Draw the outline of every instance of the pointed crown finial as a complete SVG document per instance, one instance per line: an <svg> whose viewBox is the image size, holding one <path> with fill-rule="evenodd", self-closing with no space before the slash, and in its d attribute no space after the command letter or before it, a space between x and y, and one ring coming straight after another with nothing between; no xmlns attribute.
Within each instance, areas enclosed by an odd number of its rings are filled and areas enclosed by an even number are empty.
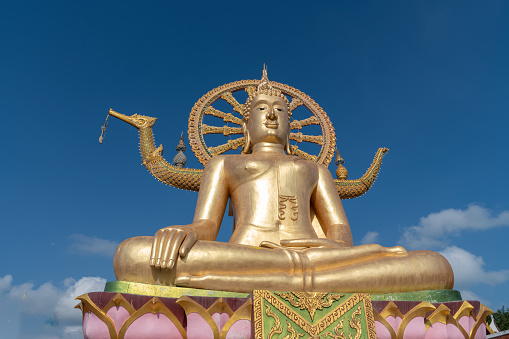
<svg viewBox="0 0 509 339"><path fill-rule="evenodd" d="M263 94L271 96L275 96L283 98L288 108L289 102L287 97L279 90L273 87L271 83L268 78L266 65L264 62L262 77L256 91L252 92L252 93L248 98L244 106L243 118L247 122L249 118L249 110L253 99L256 95ZM291 116L292 112L288 111L289 116Z"/></svg>

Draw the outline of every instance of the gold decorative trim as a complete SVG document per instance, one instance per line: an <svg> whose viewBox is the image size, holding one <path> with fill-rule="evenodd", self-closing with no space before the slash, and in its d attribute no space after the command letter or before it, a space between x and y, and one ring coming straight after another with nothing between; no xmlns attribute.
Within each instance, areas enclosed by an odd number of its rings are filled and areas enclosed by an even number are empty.
<svg viewBox="0 0 509 339"><path fill-rule="evenodd" d="M467 301L464 301L457 312L454 314L454 318L458 321L463 317L465 316L475 318L473 311L474 307Z"/></svg>
<svg viewBox="0 0 509 339"><path fill-rule="evenodd" d="M316 335L339 319L342 316L356 305L362 302L365 310L364 314L366 323L368 330L367 338L372 339L376 339L373 311L369 295L360 293L351 295L337 307L325 315L316 323L312 324L299 314L295 312L279 299L274 296L271 292L263 290L253 290L254 310L255 314L261 314L264 300L287 317L291 321L308 333L312 335ZM263 317L254 317L254 334L256 339L262 339L263 335ZM279 331L279 326L273 326L273 331ZM269 309L266 311L272 313ZM266 314L272 317L274 315Z"/></svg>
<svg viewBox="0 0 509 339"><path fill-rule="evenodd" d="M482 304L480 304L480 308L477 314L475 323L471 330L468 338L470 339L474 339L477 332L480 326L483 322L486 326L486 320L487 316L494 313L491 309L486 306Z"/></svg>
<svg viewBox="0 0 509 339"><path fill-rule="evenodd" d="M385 307L381 313L380 314L381 317L385 319L386 318L389 316L398 317L402 319L403 319L403 315L397 306L393 301L390 301Z"/></svg>
<svg viewBox="0 0 509 339"><path fill-rule="evenodd" d="M222 153L230 149L243 145L244 140L236 139L236 143L229 143L215 147L211 147L207 146L203 136L204 127L203 120L204 115L212 115L221 118L227 123L229 122L237 125L241 125L241 118L236 117L229 113L222 112L210 106L219 99L223 99L231 105L233 110L241 116L241 106L231 93L242 90L251 93L259 84L261 80L241 80L220 86L210 91L199 99L190 112L188 135L192 150L200 162L204 165L214 156ZM315 124L319 125L322 131L322 136L305 136L296 134L292 137L297 140L322 144L319 154L315 156L299 150L296 155L300 155L309 160L328 166L333 157L335 149L336 141L334 129L326 113L314 100L304 93L297 89L287 85L271 81L270 83L274 88L291 97L292 101L289 108L291 111L297 107L303 105L310 111L315 119L304 119L303 121L291 122L291 127L297 128L311 124ZM210 132L210 126L206 126L206 131Z"/></svg>
<svg viewBox="0 0 509 339"><path fill-rule="evenodd" d="M451 314L451 310L445 305L441 304L431 315L427 317L426 322L425 320L426 331L436 323L438 322L444 324L444 325L451 324L458 328L463 335L465 339L468 339L468 335L464 329L456 320Z"/></svg>
<svg viewBox="0 0 509 339"><path fill-rule="evenodd" d="M268 336L267 334L267 339L272 339L273 336L277 334L281 334L282 332L281 323L279 318L275 313L271 311L269 303L265 302L264 304L265 308L265 314L270 317L274 319L275 323L269 331Z"/></svg>
<svg viewBox="0 0 509 339"><path fill-rule="evenodd" d="M232 309L229 306L224 300L221 296L207 309L207 313L211 315L211 316L215 313L227 313L231 318L234 313Z"/></svg>
<svg viewBox="0 0 509 339"><path fill-rule="evenodd" d="M223 298L220 298L213 303L207 310L195 301L186 296L181 296L176 302L183 307L186 314L195 313L199 314L209 325L214 335L214 338L218 338L222 339L226 338L228 332L235 322L242 320L247 320L251 321L252 307L252 300L248 299L241 307L234 312L231 309L226 303ZM230 317L221 330L218 327L212 316L215 312L222 313L228 313Z"/></svg>
<svg viewBox="0 0 509 339"><path fill-rule="evenodd" d="M202 306L190 298L186 296L182 296L175 302L184 308L186 315L188 315L191 313L196 313L200 315L209 325L214 335L214 338L217 338L219 335L219 330L215 322L207 310Z"/></svg>
<svg viewBox="0 0 509 339"><path fill-rule="evenodd" d="M391 301L385 307L379 314L372 309L371 302L364 304L367 328L375 329L375 320L386 328L392 339L403 338L407 325L418 316L423 318L422 325L426 331L432 331L435 323L449 324L459 329L464 338L474 339L482 324L486 325L486 317L494 311L481 304L478 313L474 314L474 307L467 301L463 301L457 312L453 315L450 309L444 304L440 304L436 307L428 302L422 302L403 315L398 308L397 304ZM253 294L253 300L249 299L238 309L234 313L223 298L218 298L207 310L192 299L186 296L182 297L177 301L184 309L186 313L198 313L209 325L216 338L225 339L232 326L239 320L254 321L253 325L255 338L259 339L263 329L262 317L252 317L253 312L267 311L264 308L272 301L253 302L260 296L264 297L271 292L282 304L286 303L280 299L286 297L291 300L289 293L279 292L260 291L256 290ZM178 319L157 297L152 298L136 311L134 307L119 292L101 309L92 301L88 293L75 298L81 302L75 307L81 309L83 316L89 311L99 318L107 327L110 338L123 339L127 331L134 321L144 314L149 313L161 313L168 317L178 330L182 337L186 338L186 332ZM303 336L294 330L300 328L309 333L310 328L315 327L326 328L352 307L343 312L339 309L335 312L329 312L318 322L312 324L309 320L312 316L304 313L302 317L295 313L296 308L305 309L309 312L315 307L310 307L304 302L311 294L305 295L303 300L299 301L297 297L299 293L291 292L294 297L292 308L286 304L286 308L280 305L271 305L276 309L284 314L289 315L285 325L270 308L266 309L276 322L272 327L273 338L286 327L287 334L285 339L297 339ZM114 322L106 313L114 306L123 306L131 316L121 325L118 334ZM344 337L343 326L349 326L355 328L359 315L357 314L343 323L338 322L331 332L329 328L328 338L340 339ZM230 318L220 331L212 317L215 312L228 314ZM366 300L370 295L360 295L355 299L349 298L339 305L349 303L355 307L360 305L355 300ZM463 327L458 322L463 316L472 317L475 322L473 326ZM385 319L390 316L402 318L399 328L395 329ZM319 303L325 303L323 293L311 293L320 298ZM306 304L305 308L300 308L299 303ZM430 315L426 316L429 311L433 311ZM369 336L370 339L376 336Z"/></svg>
<svg viewBox="0 0 509 339"><path fill-rule="evenodd" d="M390 333L391 339L396 339L396 333L394 329L388 322L386 319L375 311L376 312L373 312L375 322L376 321L377 321L385 327L388 331Z"/></svg>
<svg viewBox="0 0 509 339"><path fill-rule="evenodd" d="M252 313L253 307L251 299L248 299L240 308L235 311L231 317L223 327L219 336L219 339L226 339L229 330L237 321L242 320L246 320L251 321L252 317Z"/></svg>
<svg viewBox="0 0 509 339"><path fill-rule="evenodd" d="M156 148L152 128L155 122L156 118L136 114L128 116L110 109L109 114L137 128L139 132L140 146L140 151L142 158L142 163L155 178L165 184L181 189L193 191L198 191L201 183L202 169L182 168L171 165L162 157L162 145ZM205 143L198 140L202 135L204 125L200 125L204 114L220 117L227 123L241 124L241 120L230 113L227 114L211 108L204 109L205 103L199 101L193 108L189 121L189 135L191 147L200 161L204 164L213 156L241 147L244 143L243 137L228 141L224 144L214 147L207 147ZM299 121L293 120L290 125L292 129L298 129L308 125L320 125L324 138L321 152L318 156L309 154L301 150L296 146L291 146L292 153L307 160L321 163L327 166L332 159L335 145L335 136L332 125L325 113L321 108L316 111L322 116L322 120L315 116ZM378 175L383 156L389 149L381 148L377 152L375 158L367 171L360 179L352 180L333 180L341 199L349 199L361 196L369 190ZM193 112L197 112L200 106L201 117L194 117ZM230 133L229 125L222 132ZM206 126L206 131L210 131L210 126ZM314 103L309 97L310 105ZM219 86L216 90L223 88ZM212 91L205 96L209 95Z"/></svg>
<svg viewBox="0 0 509 339"><path fill-rule="evenodd" d="M131 315L136 312L135 308L119 293L118 293L103 307L102 311L106 315L109 310L109 309L113 307L117 307L121 306L125 308L128 312Z"/></svg>
<svg viewBox="0 0 509 339"><path fill-rule="evenodd" d="M314 316L317 309L322 311L322 308L327 308L331 306L333 302L338 300L345 295L343 294L330 294L326 292L273 292L277 295L288 301L291 305L295 307L299 307L301 310L306 309L308 312L312 320L314 320ZM296 301L294 297L298 298ZM327 296L326 300L323 299Z"/></svg>
<svg viewBox="0 0 509 339"><path fill-rule="evenodd" d="M74 307L82 309L82 320L86 313L90 312L97 316L101 320L102 320L107 327L111 339L117 339L117 332L114 324L111 318L105 314L102 310L98 308L86 293L75 298L76 300L80 300L82 302Z"/></svg>
<svg viewBox="0 0 509 339"><path fill-rule="evenodd" d="M178 320L176 316L164 305L158 297L154 297L146 303L139 309L129 317L126 321L122 326L119 332L118 339L123 339L130 325L140 317L145 314L150 313L156 314L159 313L164 314L175 326L181 335L185 339L187 336L186 331Z"/></svg>
<svg viewBox="0 0 509 339"><path fill-rule="evenodd" d="M424 301L417 305L405 314L398 328L397 334L397 338L399 339L404 337L404 333L409 322L417 317L422 317L424 321L427 312L437 309L435 306L428 302Z"/></svg>

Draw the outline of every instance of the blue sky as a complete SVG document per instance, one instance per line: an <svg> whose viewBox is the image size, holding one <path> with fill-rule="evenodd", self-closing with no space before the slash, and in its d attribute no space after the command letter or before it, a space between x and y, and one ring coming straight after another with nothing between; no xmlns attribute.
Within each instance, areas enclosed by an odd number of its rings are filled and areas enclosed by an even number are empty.
<svg viewBox="0 0 509 339"><path fill-rule="evenodd" d="M431 249L445 254L454 266L457 284L465 299L476 298L495 310L509 303L509 271L506 248L509 231L509 203L507 196L509 85L509 3L502 1L405 1L385 2L299 1L255 4L246 2L4 1L0 6L0 110L4 127L1 139L4 149L1 173L0 220L4 236L0 238L0 315L1 338L79 338L80 313L72 309L74 296L102 288L105 281L113 280L112 252L122 239L138 235L153 235L160 227L191 222L197 194L170 188L158 182L140 164L137 130L117 120L110 120L104 144L97 143L109 107L128 115L136 113L158 117L154 130L157 144L164 144L166 159L171 160L181 132L187 130L187 120L192 106L206 92L225 83L243 79L260 79L263 62L268 63L269 79L291 85L311 96L329 115L338 136L338 145L352 179L362 176L379 146L389 148L378 180L366 196L343 202L357 244L374 241L385 246L403 245L410 249ZM231 229L231 220L226 218L219 239L225 242ZM188 147L188 167L202 168Z"/></svg>

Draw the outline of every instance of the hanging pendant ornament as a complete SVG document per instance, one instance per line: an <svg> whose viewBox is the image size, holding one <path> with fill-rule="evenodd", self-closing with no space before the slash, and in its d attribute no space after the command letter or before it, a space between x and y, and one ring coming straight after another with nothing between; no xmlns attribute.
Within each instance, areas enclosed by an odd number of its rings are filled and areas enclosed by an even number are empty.
<svg viewBox="0 0 509 339"><path fill-rule="evenodd" d="M104 139L104 135L107 129L107 124L109 117L109 113L106 118L105 122L103 126L101 126L101 134L99 138L99 143L101 143L102 144Z"/></svg>

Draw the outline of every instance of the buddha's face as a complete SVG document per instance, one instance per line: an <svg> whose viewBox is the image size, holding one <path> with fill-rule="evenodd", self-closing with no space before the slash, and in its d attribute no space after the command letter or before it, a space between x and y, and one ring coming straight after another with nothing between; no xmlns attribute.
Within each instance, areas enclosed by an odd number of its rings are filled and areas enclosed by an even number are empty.
<svg viewBox="0 0 509 339"><path fill-rule="evenodd" d="M246 126L253 146L261 142L278 143L284 145L286 144L288 138L289 128L288 108L283 98L263 94L259 94L253 98L251 103L248 122Z"/></svg>

